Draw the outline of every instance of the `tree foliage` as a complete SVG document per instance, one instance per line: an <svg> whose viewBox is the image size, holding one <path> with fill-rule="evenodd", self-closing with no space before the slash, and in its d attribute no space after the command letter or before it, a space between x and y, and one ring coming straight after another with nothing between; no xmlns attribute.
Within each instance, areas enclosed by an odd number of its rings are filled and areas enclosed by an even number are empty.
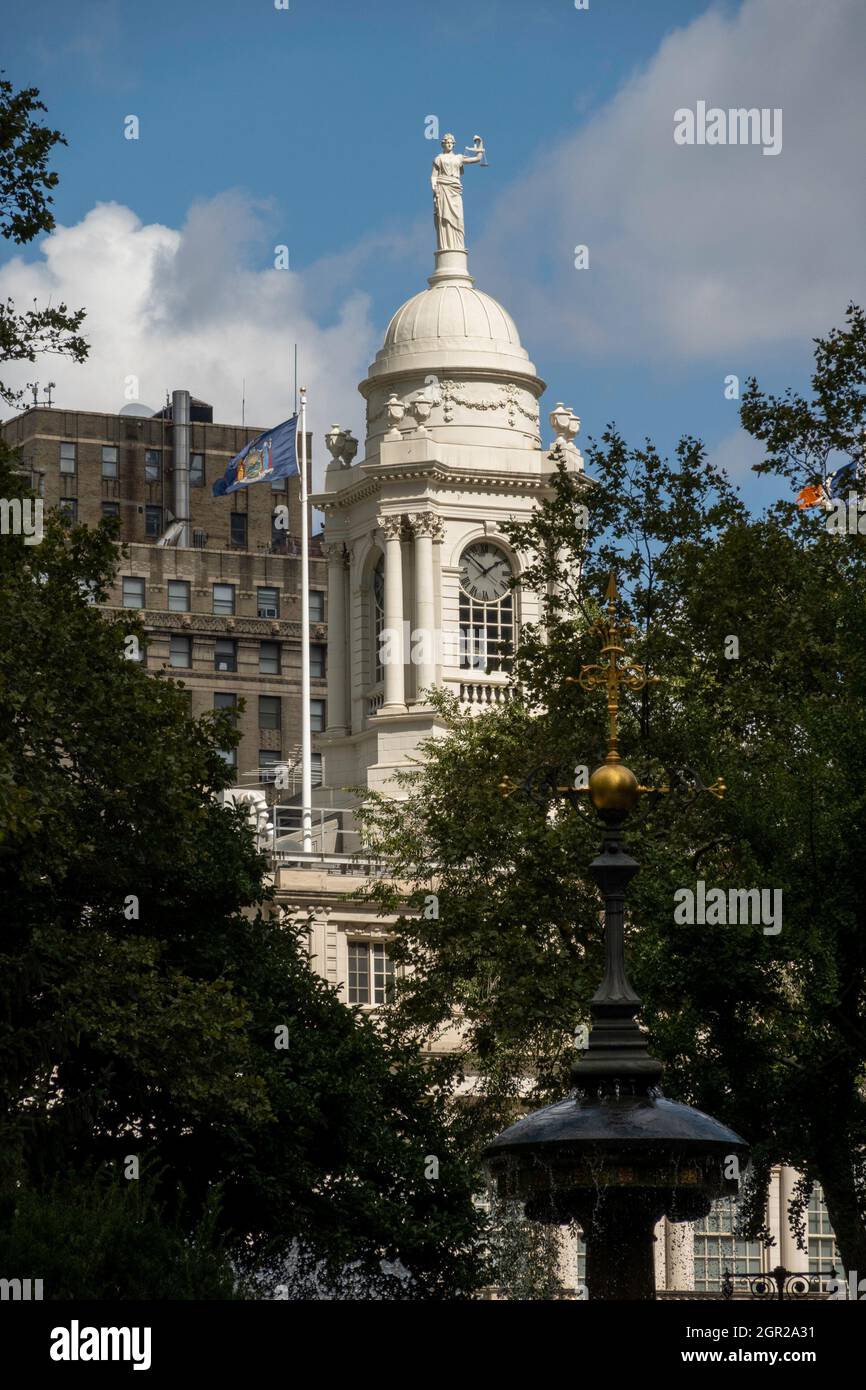
<svg viewBox="0 0 866 1390"><path fill-rule="evenodd" d="M41 545L7 534L0 540L0 889L5 902L0 947L0 1187L57 1214L66 1182L82 1184L90 1174L119 1178L128 1155L137 1155L160 1210L181 1190L190 1239L210 1211L238 1272L279 1268L292 1251L338 1280L349 1264L368 1291L415 1297L465 1293L481 1278L481 1219L472 1202L476 1173L445 1107L451 1078L428 1067L413 1045L390 1037L346 1005L309 965L306 929L280 919L270 898L265 864L241 815L219 805L215 795L233 775L218 750L235 746L238 735L226 714L189 718L183 692L168 672L152 674L124 656L129 636L144 638L137 615L127 610L109 618L94 604L105 600L118 558L110 521L91 531L50 513ZM0 460L0 495L22 493L20 479ZM428 1176L428 1156L438 1160L438 1178Z"/></svg>
<svg viewBox="0 0 866 1390"><path fill-rule="evenodd" d="M58 175L47 166L56 146L67 143L60 132L43 124L38 114L46 110L35 87L16 91L8 80L0 77L0 235L18 244L27 244L42 232L49 232L55 227L52 192L58 184ZM0 361L34 361L43 353L66 355L79 362L87 356L88 346L79 331L85 317L85 310L70 311L64 303L40 307L34 299L33 308L19 312L10 298L0 304ZM17 406L24 394L0 383L0 399L8 405Z"/></svg>

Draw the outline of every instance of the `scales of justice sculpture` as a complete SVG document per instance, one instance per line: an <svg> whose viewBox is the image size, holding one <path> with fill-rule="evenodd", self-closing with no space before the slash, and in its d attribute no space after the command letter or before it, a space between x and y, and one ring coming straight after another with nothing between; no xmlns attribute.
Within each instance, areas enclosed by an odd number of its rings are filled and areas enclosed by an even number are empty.
<svg viewBox="0 0 866 1390"><path fill-rule="evenodd" d="M432 170L431 183L433 192L434 220L437 242L437 251L465 251L465 231L462 190L462 171L466 164L477 164L487 168L487 161L482 137L478 135L473 136L473 146L462 154L455 152L455 137L447 132L441 140L442 153L435 157Z"/></svg>

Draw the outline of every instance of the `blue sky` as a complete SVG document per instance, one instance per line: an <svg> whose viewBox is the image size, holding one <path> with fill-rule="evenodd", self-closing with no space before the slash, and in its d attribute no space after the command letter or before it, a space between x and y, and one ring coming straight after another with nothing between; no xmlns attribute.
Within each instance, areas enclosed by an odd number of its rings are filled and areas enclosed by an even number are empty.
<svg viewBox="0 0 866 1390"><path fill-rule="evenodd" d="M5 70L15 85L37 85L70 146L58 156L57 221L68 233L48 258L45 245L0 253L0 290L21 296L42 291L87 305L95 343L89 367L50 370L65 404L118 408L114 363L141 376L141 397L156 407L164 389L183 384L213 400L218 419L240 418L240 379L247 378L248 417L267 424L295 336L307 356L319 427L338 417L362 434L361 400L353 392L396 306L422 287L433 266L428 166L438 146L423 137L430 113L464 145L482 131L491 167L465 173L467 239L476 282L513 311L529 354L550 387L543 406L565 399L583 418L582 439L614 418L634 442L649 433L668 449L681 431L699 434L729 462L754 501L769 493L748 476L749 445L737 434L736 403L724 398L724 377L754 373L771 387L806 383L813 335L841 320L848 297L863 298L862 75L866 44L866 9L860 0L754 0L711 6L696 0L591 0L588 12L564 0L478 0L471 4L291 0L287 12L264 0L14 5L2 0ZM760 149L676 149L672 136L673 110L700 100L785 110L785 144L778 158L764 158ZM275 283L274 245L289 246L291 272ZM590 269L573 269L576 243L590 245ZM140 139L122 138L128 114L140 118ZM94 218L99 203L119 210Z"/></svg>

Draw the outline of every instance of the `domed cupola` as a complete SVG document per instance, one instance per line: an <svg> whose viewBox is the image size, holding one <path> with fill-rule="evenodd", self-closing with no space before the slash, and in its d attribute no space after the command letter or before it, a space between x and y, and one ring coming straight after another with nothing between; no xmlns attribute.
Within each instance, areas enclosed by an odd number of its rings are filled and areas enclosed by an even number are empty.
<svg viewBox="0 0 866 1390"><path fill-rule="evenodd" d="M367 403L367 458L376 454L383 435L395 428L424 426L435 441L465 445L536 449L540 445L538 400L545 387L521 342L513 318L495 299L476 288L468 270L466 249L439 249L436 253L436 269L425 290L408 299L391 318L382 346L359 388Z"/></svg>

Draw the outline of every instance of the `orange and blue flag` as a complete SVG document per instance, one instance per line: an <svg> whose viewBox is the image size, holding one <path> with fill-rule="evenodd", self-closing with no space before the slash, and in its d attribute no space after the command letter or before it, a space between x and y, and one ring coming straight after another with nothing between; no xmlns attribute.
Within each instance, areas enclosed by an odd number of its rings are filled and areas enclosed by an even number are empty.
<svg viewBox="0 0 866 1390"><path fill-rule="evenodd" d="M800 509L809 508L822 502L825 498L825 492L822 484L806 486L802 488L796 499L796 504Z"/></svg>

